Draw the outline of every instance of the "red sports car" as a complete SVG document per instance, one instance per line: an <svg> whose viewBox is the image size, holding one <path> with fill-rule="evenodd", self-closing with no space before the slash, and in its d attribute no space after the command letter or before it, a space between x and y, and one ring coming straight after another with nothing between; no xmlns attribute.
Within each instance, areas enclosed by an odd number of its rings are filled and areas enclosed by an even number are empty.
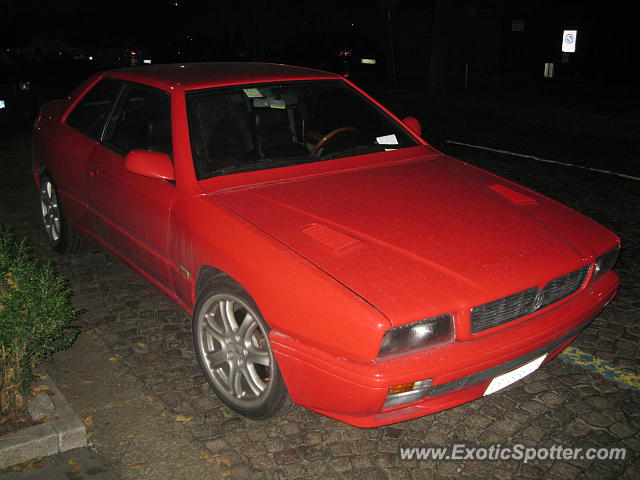
<svg viewBox="0 0 640 480"><path fill-rule="evenodd" d="M33 129L33 172L40 194L44 227L51 246L58 252L72 253L88 239L108 248L192 315L195 351L208 381L221 400L235 411L254 418L272 417L291 401L353 425L371 427L411 419L458 405L495 391L523 377L559 353L614 296L620 281L612 269L619 251L619 239L604 227L548 198L438 152L421 139L419 122L409 117L401 121L343 77L315 70L272 64L214 63L148 66L96 73L66 98L44 105Z"/></svg>

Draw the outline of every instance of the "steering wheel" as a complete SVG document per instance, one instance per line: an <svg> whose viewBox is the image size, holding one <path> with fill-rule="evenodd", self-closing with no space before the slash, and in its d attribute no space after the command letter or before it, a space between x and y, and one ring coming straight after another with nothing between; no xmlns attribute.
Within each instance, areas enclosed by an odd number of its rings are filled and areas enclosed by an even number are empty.
<svg viewBox="0 0 640 480"><path fill-rule="evenodd" d="M352 126L343 127L337 128L331 131L322 137L316 144L310 152L308 156L315 156L320 149L330 140L337 135L341 134L345 132L353 131L357 131L358 129Z"/></svg>

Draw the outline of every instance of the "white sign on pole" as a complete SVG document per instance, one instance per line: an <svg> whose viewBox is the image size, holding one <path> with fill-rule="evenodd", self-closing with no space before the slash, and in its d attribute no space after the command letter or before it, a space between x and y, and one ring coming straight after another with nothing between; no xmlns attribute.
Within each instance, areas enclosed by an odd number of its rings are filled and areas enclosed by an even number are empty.
<svg viewBox="0 0 640 480"><path fill-rule="evenodd" d="M575 52L576 46L577 30L564 30L563 35L562 48L562 52L572 53Z"/></svg>

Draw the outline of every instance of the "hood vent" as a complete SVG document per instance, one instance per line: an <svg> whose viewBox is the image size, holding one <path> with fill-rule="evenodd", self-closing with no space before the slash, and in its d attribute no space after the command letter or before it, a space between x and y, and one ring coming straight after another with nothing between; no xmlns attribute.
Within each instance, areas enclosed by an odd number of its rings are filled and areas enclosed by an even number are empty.
<svg viewBox="0 0 640 480"><path fill-rule="evenodd" d="M312 224L303 228L302 232L330 249L338 252L346 249L356 244L360 243L360 240L323 225L317 224Z"/></svg>
<svg viewBox="0 0 640 480"><path fill-rule="evenodd" d="M493 185L489 185L489 188L500 195L504 198L517 205L534 205L538 203L536 200L523 194L509 188L504 185L497 184Z"/></svg>

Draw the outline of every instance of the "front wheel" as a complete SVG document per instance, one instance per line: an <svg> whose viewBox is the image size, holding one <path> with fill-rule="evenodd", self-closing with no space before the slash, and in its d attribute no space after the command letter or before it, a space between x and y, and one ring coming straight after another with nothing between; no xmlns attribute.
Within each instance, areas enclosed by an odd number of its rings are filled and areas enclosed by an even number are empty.
<svg viewBox="0 0 640 480"><path fill-rule="evenodd" d="M291 403L286 388L269 342L269 329L251 298L240 286L229 281L220 281L207 286L196 301L193 318L193 331L195 348L198 360L208 382L220 399L233 410L248 417L262 419L274 416Z"/></svg>
<svg viewBox="0 0 640 480"><path fill-rule="evenodd" d="M45 234L52 249L60 253L76 253L81 251L84 245L82 239L78 238L77 234L69 224L64 211L60 202L56 187L52 179L45 175L41 178L39 191L42 220Z"/></svg>

